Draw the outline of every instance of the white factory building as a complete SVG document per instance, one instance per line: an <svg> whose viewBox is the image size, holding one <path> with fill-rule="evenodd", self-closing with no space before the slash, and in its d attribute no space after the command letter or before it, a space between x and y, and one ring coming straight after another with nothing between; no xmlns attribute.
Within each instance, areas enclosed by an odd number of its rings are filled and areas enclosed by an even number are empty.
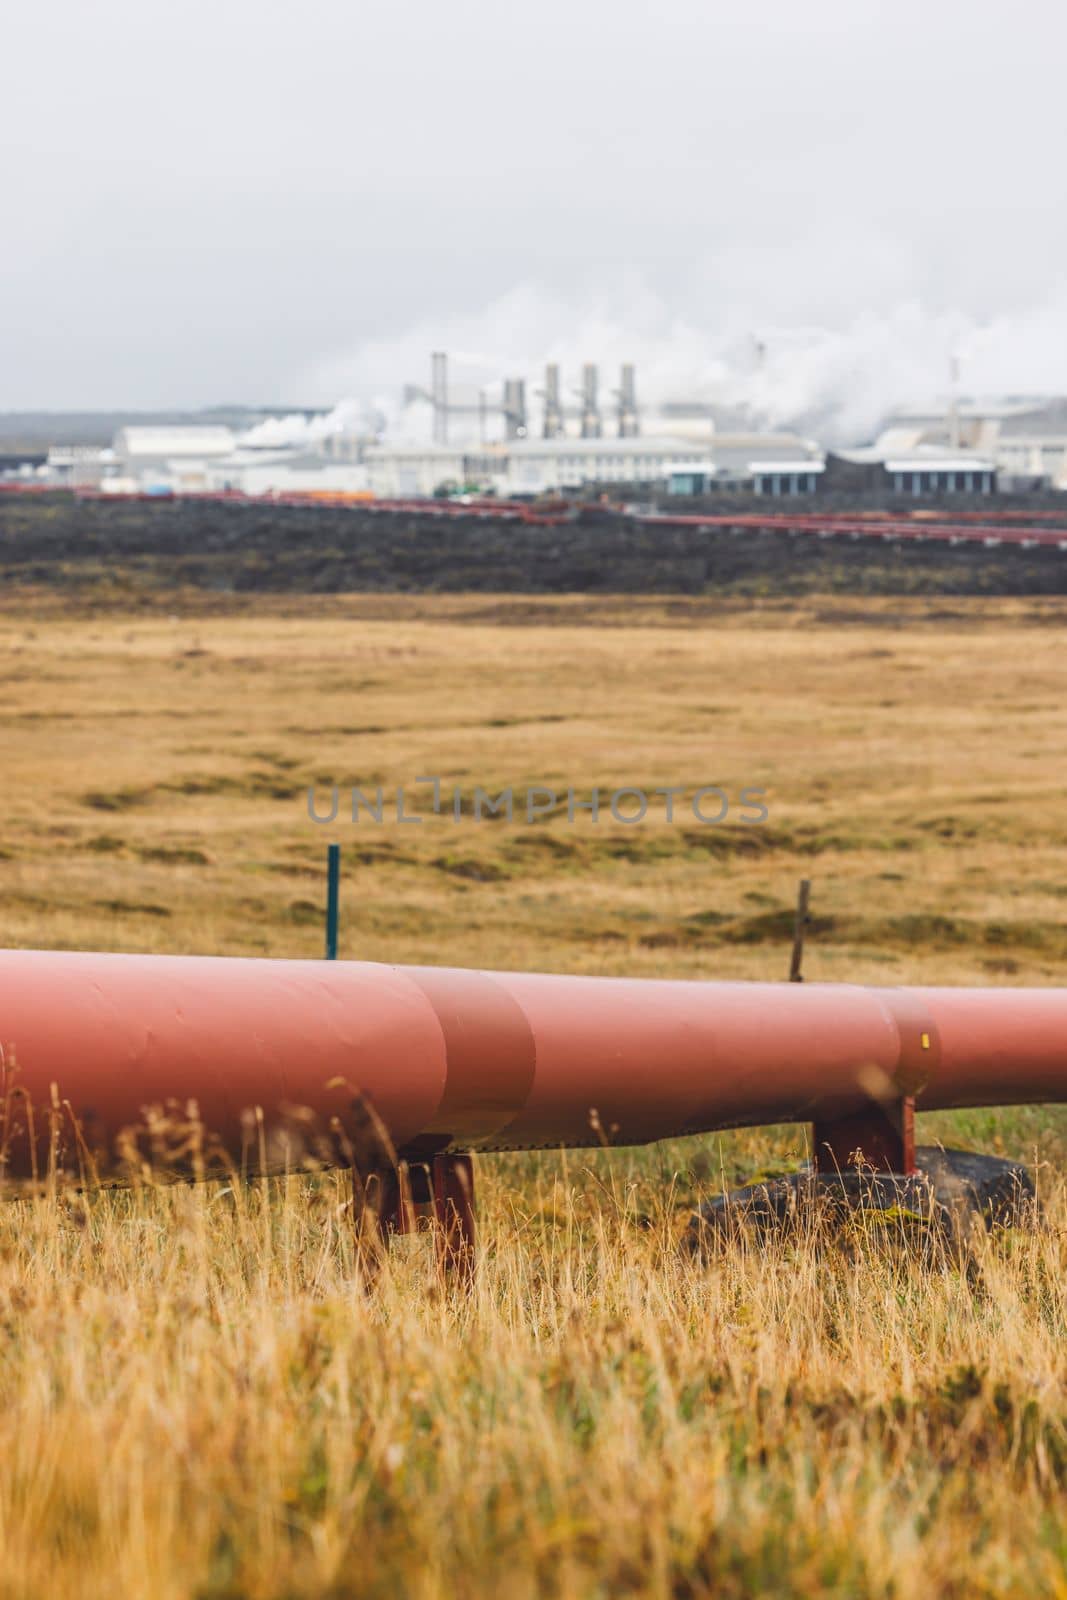
<svg viewBox="0 0 1067 1600"><path fill-rule="evenodd" d="M239 447L227 456L211 461L206 470L206 486L211 492L232 491L253 497L295 494L353 494L366 492L368 488L367 468L359 464L326 457L317 450L303 449L274 449L258 447Z"/></svg>
<svg viewBox="0 0 1067 1600"><path fill-rule="evenodd" d="M968 451L997 473L998 485L1005 490L1045 487L1067 490L1067 398L1014 397L1000 400L959 402L940 411L896 413L889 418L874 447L888 460L915 459L938 452Z"/></svg>
<svg viewBox="0 0 1067 1600"><path fill-rule="evenodd" d="M119 429L114 438L112 448L115 461L115 476L146 490L164 486L179 492L208 489L208 465L233 453L237 442L236 434L228 427L209 425L187 426L132 426Z"/></svg>
<svg viewBox="0 0 1067 1600"><path fill-rule="evenodd" d="M623 486L667 481L683 472L702 476L706 482L750 477L755 463L765 457L780 457L786 452L797 461L817 460L816 447L790 435L722 435L706 447L706 453L695 459L692 439L669 436L515 439L475 448L442 444L369 446L364 456L370 490L380 498L422 498L444 489L488 490L502 497L563 493L594 483Z"/></svg>
<svg viewBox="0 0 1067 1600"><path fill-rule="evenodd" d="M118 469L113 449L94 446L76 445L72 446L54 446L48 451L44 474L47 479L58 486L75 489L96 488L107 478L115 475Z"/></svg>
<svg viewBox="0 0 1067 1600"><path fill-rule="evenodd" d="M562 491L596 481L610 483L638 482L664 476L673 462L690 459L693 447L684 441L672 439L558 438L548 440L518 439L474 448L439 444L370 446L364 454L371 490L380 498L425 497L446 486L490 489L503 497Z"/></svg>
<svg viewBox="0 0 1067 1600"><path fill-rule="evenodd" d="M233 491L252 496L279 494L339 494L367 492L367 474L364 466L305 447L250 446L226 426L131 426L119 430L109 450L53 451L48 460L57 482L116 493L213 493Z"/></svg>

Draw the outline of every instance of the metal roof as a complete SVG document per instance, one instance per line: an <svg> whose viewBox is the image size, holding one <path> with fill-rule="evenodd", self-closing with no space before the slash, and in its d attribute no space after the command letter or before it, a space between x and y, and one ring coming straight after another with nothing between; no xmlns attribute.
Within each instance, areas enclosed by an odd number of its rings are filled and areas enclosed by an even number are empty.
<svg viewBox="0 0 1067 1600"><path fill-rule="evenodd" d="M667 452L692 452L692 441L669 436L641 436L633 437L601 436L584 438L526 439L506 441L506 453L522 456L657 455Z"/></svg>
<svg viewBox="0 0 1067 1600"><path fill-rule="evenodd" d="M468 454L474 453L476 447L466 445L428 444L385 444L368 447L365 453L365 459L378 462L431 460L442 461L456 461ZM478 447L478 453L489 453L497 447Z"/></svg>
<svg viewBox="0 0 1067 1600"><path fill-rule="evenodd" d="M366 450L366 458L374 461L436 459L475 456L497 460L563 457L657 455L667 452L692 452L692 441L666 437L644 436L620 438L616 436L607 437L542 439L529 437L481 444L470 442L454 445L383 444Z"/></svg>
<svg viewBox="0 0 1067 1600"><path fill-rule="evenodd" d="M1044 438L1061 440L1067 438L1067 400L1059 399L1042 406L1016 413L1001 423L999 435L1003 438Z"/></svg>
<svg viewBox="0 0 1067 1600"><path fill-rule="evenodd" d="M924 472L944 473L955 472L992 472L996 470L996 463L987 459L960 455L939 457L933 456L914 455L909 457L889 459L884 462L886 470L893 473Z"/></svg>
<svg viewBox="0 0 1067 1600"><path fill-rule="evenodd" d="M115 435L114 446L116 454L128 458L161 458L221 456L230 454L235 449L236 437L231 429L219 426L159 427L135 427L121 428Z"/></svg>

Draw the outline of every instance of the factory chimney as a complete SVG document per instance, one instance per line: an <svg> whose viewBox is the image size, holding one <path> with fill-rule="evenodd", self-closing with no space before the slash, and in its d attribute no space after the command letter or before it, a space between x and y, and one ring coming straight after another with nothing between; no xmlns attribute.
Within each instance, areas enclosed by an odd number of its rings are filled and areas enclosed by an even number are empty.
<svg viewBox="0 0 1067 1600"><path fill-rule="evenodd" d="M583 373L581 395L581 437L586 438L599 438L602 433L602 424L598 404L598 370L595 364L586 362L583 366Z"/></svg>
<svg viewBox="0 0 1067 1600"><path fill-rule="evenodd" d="M961 439L959 396L959 375L960 371L958 355L954 352L950 355L949 375L950 383L948 414L948 431L950 447L954 450L960 449Z"/></svg>
<svg viewBox="0 0 1067 1600"><path fill-rule="evenodd" d="M507 439L525 439L528 433L525 380L521 379L506 379L504 386L504 401L505 433Z"/></svg>
<svg viewBox="0 0 1067 1600"><path fill-rule="evenodd" d="M639 428L636 400L635 369L633 363L623 363L621 370L621 379L618 394L618 436L624 439L638 436Z"/></svg>
<svg viewBox="0 0 1067 1600"><path fill-rule="evenodd" d="M560 370L557 363L549 363L545 370L543 433L544 439L551 439L561 436L564 432L564 426L560 386Z"/></svg>
<svg viewBox="0 0 1067 1600"><path fill-rule="evenodd" d="M433 442L441 446L448 443L448 400L447 357L444 352L433 352L432 357L432 372L431 395L433 410Z"/></svg>

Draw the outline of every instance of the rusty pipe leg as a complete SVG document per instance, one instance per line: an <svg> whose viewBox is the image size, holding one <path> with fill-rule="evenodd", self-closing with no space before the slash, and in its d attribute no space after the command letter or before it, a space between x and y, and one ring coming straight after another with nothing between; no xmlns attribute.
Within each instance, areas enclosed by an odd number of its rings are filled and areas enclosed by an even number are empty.
<svg viewBox="0 0 1067 1600"><path fill-rule="evenodd" d="M353 1171L353 1223L357 1253L361 1269L368 1283L374 1283L381 1269L393 1235L415 1230L416 1221L405 1165L375 1167L363 1175Z"/></svg>
<svg viewBox="0 0 1067 1600"><path fill-rule="evenodd" d="M373 1212L383 1242L386 1246L392 1234L403 1231L404 1213L404 1198L400 1172L396 1167L388 1166L371 1172L367 1180L366 1185L369 1207Z"/></svg>
<svg viewBox="0 0 1067 1600"><path fill-rule="evenodd" d="M468 1284L473 1276L475 1260L474 1180L472 1159L469 1154L436 1156L433 1160L432 1175L438 1261L443 1271L458 1276Z"/></svg>
<svg viewBox="0 0 1067 1600"><path fill-rule="evenodd" d="M885 1104L872 1101L866 1109L849 1117L814 1122L812 1133L815 1171L823 1174L846 1173L860 1167L880 1172L910 1175L916 1172L914 1125L914 1099L905 1097Z"/></svg>

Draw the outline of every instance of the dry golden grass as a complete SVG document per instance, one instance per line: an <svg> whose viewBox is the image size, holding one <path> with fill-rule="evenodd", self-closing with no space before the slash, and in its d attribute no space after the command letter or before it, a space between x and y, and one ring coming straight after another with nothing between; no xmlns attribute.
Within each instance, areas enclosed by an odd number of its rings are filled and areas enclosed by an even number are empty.
<svg viewBox="0 0 1067 1600"><path fill-rule="evenodd" d="M706 1269L679 1256L671 1192L620 1156L605 1191L573 1157L564 1174L482 1164L483 1260L472 1296L440 1291L422 1240L404 1241L374 1289L361 1287L338 1181L252 1192L176 1191L9 1205L0 1218L0 1592L13 1596L621 1595L1061 1595L1064 1581L1065 1198L1056 1188L1047 1234L992 1243L972 1273L924 1268L905 1250L821 1251L813 1241L731 1253Z"/></svg>
<svg viewBox="0 0 1067 1600"><path fill-rule="evenodd" d="M797 877L812 875L817 931L808 967L813 977L881 981L1055 981L1067 949L1062 926L1067 818L1061 803L1067 674L1053 602L942 606L885 602L714 614L697 605L459 600L305 603L306 615L39 617L0 612L5 791L1 938L11 944L315 956L321 951L322 868L327 836L346 846L342 954L375 959L687 975L772 977L784 972ZM580 789L710 783L767 788L771 817L767 828L538 824L315 827L306 814L309 781L393 788L426 772L489 789L544 781Z"/></svg>
<svg viewBox="0 0 1067 1600"><path fill-rule="evenodd" d="M401 1241L380 1281L366 1285L354 1256L344 1177L18 1201L0 1208L0 1596L618 1595L1060 1595L1067 1592L1063 1117L1037 1110L926 1119L924 1133L1040 1159L1049 1228L991 1240L968 1270L921 1264L909 1250L827 1248L807 1237L693 1266L676 1249L690 1204L722 1183L799 1160L804 1130L766 1130L625 1152L483 1159L478 1168L483 1255L471 1297L438 1286L425 1240ZM342 954L374 959L691 976L783 976L796 878L812 876L817 923L805 965L811 979L1059 983L1064 960L1062 758L1066 697L1058 604L844 604L744 611L705 603L358 599L246 606L186 601L181 615L72 615L9 598L0 616L6 803L0 837L0 942L23 945L317 956L322 950L322 864L327 836L345 845ZM771 815L767 829L483 824L316 828L304 810L307 781L395 785L431 770L462 784L766 786Z"/></svg>

